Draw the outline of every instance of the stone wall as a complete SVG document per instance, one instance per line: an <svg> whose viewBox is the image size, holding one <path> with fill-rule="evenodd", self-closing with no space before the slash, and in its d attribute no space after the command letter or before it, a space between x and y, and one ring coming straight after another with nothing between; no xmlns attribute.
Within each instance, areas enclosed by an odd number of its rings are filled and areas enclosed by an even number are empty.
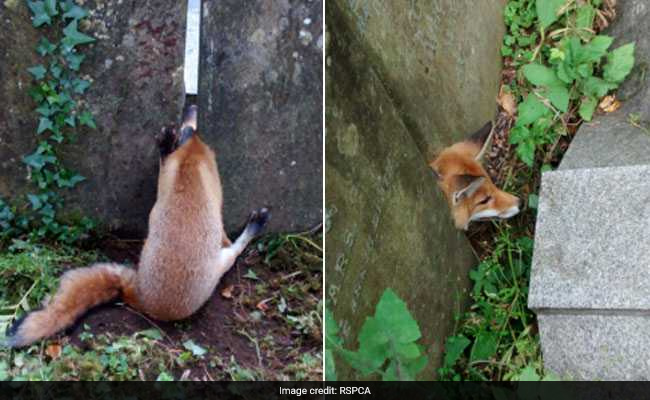
<svg viewBox="0 0 650 400"><path fill-rule="evenodd" d="M321 2L304 0L300 2L204 2L200 96L201 133L206 141L216 147L225 194L224 216L227 230L234 233L242 226L249 211L266 204L275 212L269 229L282 231L307 229L318 223L322 214L322 95L320 50L322 26ZM78 142L65 146L63 161L88 179L66 194L68 201L66 211L73 213L79 210L98 219L104 227L123 235L143 236L146 231L147 216L155 200L158 153L153 137L163 125L178 120L184 103L183 76L186 1L159 0L143 1L127 0L85 1L90 13L88 31L99 40L86 48L87 59L80 72L93 78L94 82L84 98L94 113L98 128L94 131L79 130ZM20 158L36 148L34 103L27 94L31 79L26 69L41 62L34 49L43 30L32 28L25 2L12 0L0 3L0 18L5 26L0 32L0 93L6 104L0 111L0 196L12 199L29 190L26 169Z"/></svg>
<svg viewBox="0 0 650 400"><path fill-rule="evenodd" d="M326 270L328 303L341 327L347 347L356 348L355 340L366 316L371 315L380 296L387 287L393 288L406 302L420 325L426 351L432 361L420 378L432 379L441 361L445 338L453 331L453 316L465 306L469 286L468 271L477 263L463 232L455 230L444 199L427 164L435 152L457 140L493 117L500 70L498 47L502 36L501 1L432 1L408 2L338 1L326 2L327 39L326 44ZM337 362L340 379L359 379L341 362Z"/></svg>

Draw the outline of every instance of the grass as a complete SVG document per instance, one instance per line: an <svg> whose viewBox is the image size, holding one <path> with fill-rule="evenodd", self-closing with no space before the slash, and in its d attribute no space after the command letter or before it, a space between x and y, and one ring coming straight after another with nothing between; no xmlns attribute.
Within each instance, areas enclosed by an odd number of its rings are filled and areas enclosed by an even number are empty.
<svg viewBox="0 0 650 400"><path fill-rule="evenodd" d="M322 302L320 294L322 285L322 253L319 245L322 235L318 233L309 235L270 235L258 241L240 261L227 282L237 281L236 274L241 271L240 284L220 285L213 296L221 296L228 309L223 326L216 327L245 342L244 355L224 351L220 346L201 344L200 337L205 333L215 336L215 332L196 332L195 320L177 321L162 329L152 320L149 328L127 333L109 329L99 333L95 326L85 325L77 340L61 335L35 344L25 349L12 350L0 347L0 380L291 380L320 380L322 375ZM107 259L101 252L82 250L68 246L33 245L24 243L11 250L4 250L0 256L0 341L9 324L18 317L37 307L57 289L60 275L67 269ZM226 299L223 293L226 288L230 291ZM250 362L250 352L255 360Z"/></svg>

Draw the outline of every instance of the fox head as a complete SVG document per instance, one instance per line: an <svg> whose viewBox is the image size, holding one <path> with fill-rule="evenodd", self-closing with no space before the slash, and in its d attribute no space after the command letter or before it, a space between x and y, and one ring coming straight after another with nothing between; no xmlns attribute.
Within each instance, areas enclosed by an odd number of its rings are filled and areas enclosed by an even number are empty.
<svg viewBox="0 0 650 400"><path fill-rule="evenodd" d="M438 182L448 201L456 227L467 231L470 222L475 221L494 218L507 219L519 213L520 199L515 196L498 189L494 184L480 163L485 148L492 131L492 123L490 121L478 131L464 141L453 145L443 150L440 154L430 165L433 170Z"/></svg>

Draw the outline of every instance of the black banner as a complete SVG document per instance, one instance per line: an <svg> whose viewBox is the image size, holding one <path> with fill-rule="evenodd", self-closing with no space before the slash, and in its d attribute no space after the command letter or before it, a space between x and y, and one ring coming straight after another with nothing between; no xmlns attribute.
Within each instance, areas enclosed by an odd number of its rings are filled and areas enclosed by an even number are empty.
<svg viewBox="0 0 650 400"><path fill-rule="evenodd" d="M647 393L650 387L647 383L593 382L532 382L510 383L442 382L60 382L56 383L24 382L6 382L0 384L0 399L49 400L60 399L104 400L175 399L263 400L284 399L348 399L352 398L398 400L453 400L457 399L532 400L617 399L645 399L650 397Z"/></svg>

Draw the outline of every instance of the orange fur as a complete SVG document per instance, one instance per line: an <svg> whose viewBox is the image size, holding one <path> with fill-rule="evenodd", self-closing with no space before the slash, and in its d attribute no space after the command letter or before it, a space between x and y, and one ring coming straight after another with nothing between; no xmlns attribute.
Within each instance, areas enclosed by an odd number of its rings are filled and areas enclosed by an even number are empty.
<svg viewBox="0 0 650 400"><path fill-rule="evenodd" d="M509 218L519 212L519 205L520 201L517 197L498 189L494 184L478 159L487 136L480 141L475 141L476 137L481 135L474 134L471 138L463 142L457 143L443 150L439 155L430 165L438 177L438 184L448 201L456 227L460 229L467 229L470 222L482 218ZM482 131L491 128L491 124L483 127Z"/></svg>
<svg viewBox="0 0 650 400"><path fill-rule="evenodd" d="M159 174L157 200L149 216L149 233L144 245L137 271L115 264L96 264L90 267L71 270L63 275L59 290L44 310L29 313L21 323L17 323L7 341L8 345L14 347L24 346L51 335L69 326L87 310L97 305L120 297L130 305L159 320L176 320L188 317L204 304L214 290L222 275L233 265L236 258L265 224L269 210L263 209L253 213L244 231L233 244L225 234L222 218L222 190L214 152L195 134L162 160Z"/></svg>

